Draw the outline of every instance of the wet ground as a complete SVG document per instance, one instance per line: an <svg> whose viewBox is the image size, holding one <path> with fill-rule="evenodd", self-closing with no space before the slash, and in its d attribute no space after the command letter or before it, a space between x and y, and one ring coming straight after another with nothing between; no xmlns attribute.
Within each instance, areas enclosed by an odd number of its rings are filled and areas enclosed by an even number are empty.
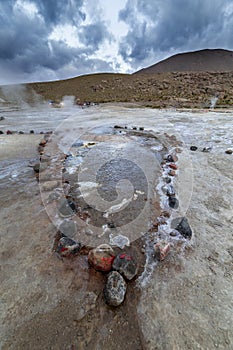
<svg viewBox="0 0 233 350"><path fill-rule="evenodd" d="M2 349L119 349L123 347L130 349L231 349L233 345L232 326L232 232L233 214L232 191L232 155L225 154L225 150L233 147L232 135L233 123L232 114L176 112L139 109L129 109L118 106L99 107L83 110L68 105L61 109L33 109L0 111L5 118L0 125L0 130L23 130L25 135L0 135L1 189L1 279ZM53 252L54 236L63 220L75 221L78 229L73 237L90 246L108 242L121 234L129 238L131 247L126 247L137 257L139 265L139 275L136 280L129 283L125 301L117 310L106 306L103 296L103 287L107 276L89 267L86 255L60 260ZM178 151L178 170L173 181L179 201L179 209L171 210L162 189L166 170L161 165L163 155L174 150ZM169 211L172 217L186 215L194 232L191 241L170 236L170 218L163 224L155 226L162 211ZM51 130L55 132L45 151L54 160L47 174L42 172L39 184L31 167L38 159L38 144L42 137L38 132ZM59 216L57 201L64 193L64 181L69 182L72 197L80 211L73 216L65 219ZM152 258L150 242L161 238L171 242L171 251L162 263ZM48 191L43 188L44 183L57 181L56 187ZM199 147L194 153L188 149L192 144ZM212 147L209 153L202 152L203 147ZM50 201L52 193L57 193L58 197ZM27 134L33 129L36 134ZM83 208L83 198L87 204ZM80 218L84 211L87 215Z"/></svg>

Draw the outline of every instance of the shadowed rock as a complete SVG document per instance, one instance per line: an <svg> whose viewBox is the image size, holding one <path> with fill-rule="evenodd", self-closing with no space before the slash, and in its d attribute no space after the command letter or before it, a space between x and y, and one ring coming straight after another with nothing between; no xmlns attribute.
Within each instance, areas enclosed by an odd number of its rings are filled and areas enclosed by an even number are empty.
<svg viewBox="0 0 233 350"><path fill-rule="evenodd" d="M171 228L176 229L180 234L186 238L190 239L192 236L192 231L188 222L187 218L186 217L182 217L180 218L176 218L172 220L171 224Z"/></svg>

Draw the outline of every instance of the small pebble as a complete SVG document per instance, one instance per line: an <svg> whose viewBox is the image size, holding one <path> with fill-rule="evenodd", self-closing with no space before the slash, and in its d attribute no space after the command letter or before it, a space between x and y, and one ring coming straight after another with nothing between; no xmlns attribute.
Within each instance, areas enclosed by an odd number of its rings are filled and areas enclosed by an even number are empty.
<svg viewBox="0 0 233 350"><path fill-rule="evenodd" d="M170 213L167 211L162 211L161 215L166 218L169 218L170 217Z"/></svg>
<svg viewBox="0 0 233 350"><path fill-rule="evenodd" d="M41 156L44 152L44 147L42 146L38 146L38 151Z"/></svg>
<svg viewBox="0 0 233 350"><path fill-rule="evenodd" d="M175 190L173 186L172 185L168 185L167 188L166 194L169 196L174 196L175 194Z"/></svg>
<svg viewBox="0 0 233 350"><path fill-rule="evenodd" d="M42 139L39 144L41 146L45 146L47 142L45 139Z"/></svg>
<svg viewBox="0 0 233 350"><path fill-rule="evenodd" d="M229 149L224 152L227 154L232 154L233 152L233 150Z"/></svg>
<svg viewBox="0 0 233 350"><path fill-rule="evenodd" d="M114 306L114 307L118 306L123 303L125 297L127 285L123 278L117 271L112 271L108 276L107 282L104 289L104 295L106 303L110 306Z"/></svg>
<svg viewBox="0 0 233 350"><path fill-rule="evenodd" d="M155 252L155 256L159 261L163 261L168 254L170 250L170 244L166 242L159 242L155 244L154 247Z"/></svg>
<svg viewBox="0 0 233 350"><path fill-rule="evenodd" d="M68 199L63 198L59 201L58 206L59 215L62 217L69 217L74 215L75 211L75 206L74 202ZM42 163L45 164L47 163Z"/></svg>
<svg viewBox="0 0 233 350"><path fill-rule="evenodd" d="M178 168L176 164L172 163L173 164L169 164L169 167L172 169L177 170Z"/></svg>
<svg viewBox="0 0 233 350"><path fill-rule="evenodd" d="M164 180L167 184L171 183L171 178L169 177L165 177Z"/></svg>
<svg viewBox="0 0 233 350"><path fill-rule="evenodd" d="M177 209L179 206L179 202L177 198L173 196L169 197L169 204L170 208L175 209Z"/></svg>
<svg viewBox="0 0 233 350"><path fill-rule="evenodd" d="M172 220L171 224L171 228L176 229L180 234L186 238L190 239L192 236L192 231L188 221L186 217L179 217L181 218L176 218Z"/></svg>
<svg viewBox="0 0 233 350"><path fill-rule="evenodd" d="M202 153L203 152L207 153L211 151L212 147L205 147L202 149Z"/></svg>
<svg viewBox="0 0 233 350"><path fill-rule="evenodd" d="M128 280L129 280L133 279L136 275L138 270L137 264L136 262L131 255L124 253L119 253L115 258L113 262L112 269L118 271L124 277Z"/></svg>
<svg viewBox="0 0 233 350"><path fill-rule="evenodd" d="M171 169L170 171L169 169L168 175L173 176L177 175L176 174L175 170Z"/></svg>
<svg viewBox="0 0 233 350"><path fill-rule="evenodd" d="M170 234L171 237L176 237L178 235L176 231L171 231Z"/></svg>
<svg viewBox="0 0 233 350"><path fill-rule="evenodd" d="M168 162L174 163L175 162L179 159L178 158L176 155L167 155L166 157L165 155L165 160Z"/></svg>
<svg viewBox="0 0 233 350"><path fill-rule="evenodd" d="M199 148L195 146L191 146L190 149L191 151L195 151Z"/></svg>
<svg viewBox="0 0 233 350"><path fill-rule="evenodd" d="M79 243L78 243L70 238L66 237L63 237L59 240L57 248L57 253L64 257L69 257L75 255L79 252L81 248L81 244Z"/></svg>
<svg viewBox="0 0 233 350"><path fill-rule="evenodd" d="M61 224L59 227L59 231L63 233L65 236L72 237L76 234L77 230L77 225L75 221L65 219Z"/></svg>

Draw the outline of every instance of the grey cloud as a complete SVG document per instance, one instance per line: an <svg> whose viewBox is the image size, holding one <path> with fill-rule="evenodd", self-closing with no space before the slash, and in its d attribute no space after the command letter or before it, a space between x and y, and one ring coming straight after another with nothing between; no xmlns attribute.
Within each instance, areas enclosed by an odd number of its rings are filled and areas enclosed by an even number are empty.
<svg viewBox="0 0 233 350"><path fill-rule="evenodd" d="M83 0L65 0L67 1L61 0L32 0L37 6L41 15L42 15L47 23L55 23L55 24L68 21L74 23L72 24L77 24L77 21L80 22L80 20L85 20L86 14L82 11L82 7L84 2Z"/></svg>
<svg viewBox="0 0 233 350"><path fill-rule="evenodd" d="M46 27L39 17L32 18L28 18L25 14L21 13L13 12L12 8L3 19L1 15L0 25L1 23L0 32L0 58L9 60L21 55L25 53L27 49L37 47L37 45L43 46L48 32Z"/></svg>
<svg viewBox="0 0 233 350"><path fill-rule="evenodd" d="M96 17L92 18L92 22L85 23L86 15L84 11L83 0L70 0L65 2L62 0L33 0L27 1L37 6L38 12L33 15L30 15L15 5L17 0L1 0L0 5L0 84L7 80L7 70L9 73L9 80L11 83L13 79L23 79L29 81L43 76L42 72L46 73L43 80L58 78L64 78L63 71L69 71L72 76L89 73L93 67L107 67L110 71L112 67L100 60L90 59L88 58L95 53L101 43L111 39L104 21L100 18L96 9ZM79 47L71 47L65 41L59 40L53 40L49 37L57 25L70 24L75 25L77 33L77 38L81 44Z"/></svg>
<svg viewBox="0 0 233 350"><path fill-rule="evenodd" d="M106 25L103 23L96 23L94 24L87 25L81 28L79 35L80 40L86 45L89 47L90 46L95 47L93 48L98 49L99 46L106 38L110 40L111 36L107 31Z"/></svg>
<svg viewBox="0 0 233 350"><path fill-rule="evenodd" d="M229 7L233 4L231 0L155 0L128 0L124 9L119 12L119 19L124 22L130 27L127 33L120 43L119 52L124 60L132 63L135 68L143 65L143 60L151 64L155 62L157 56L173 54L172 53L198 49L220 47L233 48L233 38L230 34L233 23L232 11Z"/></svg>

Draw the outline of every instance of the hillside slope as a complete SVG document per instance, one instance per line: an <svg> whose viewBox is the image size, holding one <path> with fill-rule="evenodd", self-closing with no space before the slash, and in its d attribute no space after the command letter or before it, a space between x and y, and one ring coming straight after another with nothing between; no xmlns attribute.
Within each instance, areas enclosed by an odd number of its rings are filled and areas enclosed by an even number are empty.
<svg viewBox="0 0 233 350"><path fill-rule="evenodd" d="M224 72L233 71L233 51L224 50L222 49L207 49L198 51L183 53L172 56L158 63L151 66L138 71L133 74L151 74L165 72Z"/></svg>

